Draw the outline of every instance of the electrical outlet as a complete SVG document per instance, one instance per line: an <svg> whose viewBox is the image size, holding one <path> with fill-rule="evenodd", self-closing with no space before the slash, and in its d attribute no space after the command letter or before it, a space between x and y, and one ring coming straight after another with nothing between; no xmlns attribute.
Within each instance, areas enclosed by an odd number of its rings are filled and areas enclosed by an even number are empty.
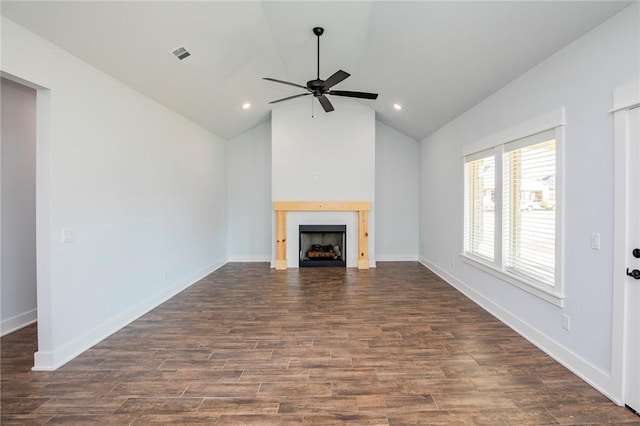
<svg viewBox="0 0 640 426"><path fill-rule="evenodd" d="M600 234L596 232L592 232L591 235L591 249L596 250L600 250Z"/></svg>
<svg viewBox="0 0 640 426"><path fill-rule="evenodd" d="M566 314L563 314L562 321L562 326L565 330L569 331L571 326L570 316Z"/></svg>

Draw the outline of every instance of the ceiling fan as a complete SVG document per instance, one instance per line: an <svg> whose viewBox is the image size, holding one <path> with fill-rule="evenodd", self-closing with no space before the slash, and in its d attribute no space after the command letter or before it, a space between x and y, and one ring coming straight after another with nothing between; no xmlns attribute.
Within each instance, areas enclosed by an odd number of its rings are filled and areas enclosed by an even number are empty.
<svg viewBox="0 0 640 426"><path fill-rule="evenodd" d="M377 99L378 94L373 93L335 90L329 90L334 86L341 82L351 75L343 70L339 70L325 80L321 80L319 76L320 49L320 37L325 30L321 27L314 27L313 32L317 37L317 79L308 81L305 86L285 81L269 78L262 79L305 89L308 93L304 93L287 97L269 102L271 104L280 102L304 96L312 95L316 97L326 112L330 112L334 110L333 106L326 95L331 95L348 97L366 99Z"/></svg>

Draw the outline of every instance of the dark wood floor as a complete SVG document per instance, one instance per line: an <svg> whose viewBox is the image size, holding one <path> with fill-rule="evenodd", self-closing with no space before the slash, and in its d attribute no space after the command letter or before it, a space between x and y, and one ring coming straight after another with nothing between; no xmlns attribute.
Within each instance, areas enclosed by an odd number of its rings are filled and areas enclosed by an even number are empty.
<svg viewBox="0 0 640 426"><path fill-rule="evenodd" d="M520 425L537 424L640 424L640 418L613 403L417 263L402 263L380 263L378 269L367 271L339 268L314 268L284 271L270 270L267 264L228 264L54 372L30 372L36 344L36 329L33 325L1 339L1 424L177 424L348 424L361 425L418 424Z"/></svg>

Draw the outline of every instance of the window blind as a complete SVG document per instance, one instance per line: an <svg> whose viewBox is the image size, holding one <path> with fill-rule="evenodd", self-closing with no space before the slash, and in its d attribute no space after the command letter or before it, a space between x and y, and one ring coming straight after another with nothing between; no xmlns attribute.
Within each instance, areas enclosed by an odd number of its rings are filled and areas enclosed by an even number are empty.
<svg viewBox="0 0 640 426"><path fill-rule="evenodd" d="M553 132L545 132L506 145L503 161L503 212L503 230L505 234L502 247L505 255L505 267L510 272L554 287L555 277L556 213L555 209L556 193L556 143Z"/></svg>
<svg viewBox="0 0 640 426"><path fill-rule="evenodd" d="M495 221L495 157L491 155L475 159L468 159L465 163L465 192L464 219L465 223L464 242L465 252L478 256L490 261L494 261Z"/></svg>

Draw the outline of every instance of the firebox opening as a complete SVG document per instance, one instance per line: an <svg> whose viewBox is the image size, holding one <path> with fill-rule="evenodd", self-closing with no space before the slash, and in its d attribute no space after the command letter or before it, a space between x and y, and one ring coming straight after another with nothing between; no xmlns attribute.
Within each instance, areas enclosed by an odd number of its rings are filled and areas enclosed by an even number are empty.
<svg viewBox="0 0 640 426"><path fill-rule="evenodd" d="M320 266L325 266L346 267L346 225L299 225L299 267Z"/></svg>

